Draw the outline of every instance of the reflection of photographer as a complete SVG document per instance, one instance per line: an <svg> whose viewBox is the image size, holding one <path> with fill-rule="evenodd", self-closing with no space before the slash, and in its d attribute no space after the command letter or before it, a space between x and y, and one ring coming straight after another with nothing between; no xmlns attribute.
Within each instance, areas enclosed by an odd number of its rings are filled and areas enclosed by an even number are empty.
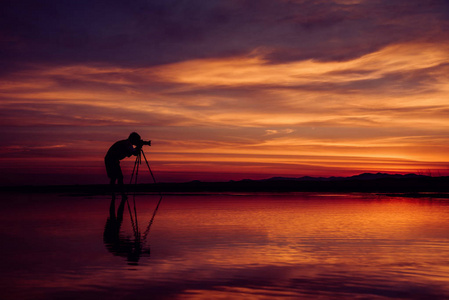
<svg viewBox="0 0 449 300"><path fill-rule="evenodd" d="M134 237L130 237L125 235L121 232L121 228L126 201L127 197L123 197L117 209L117 214L115 211L115 196L113 194L109 210L109 216L107 219L106 224L104 229L103 240L106 247L111 253L117 256L126 257L129 265L137 265L141 256L150 256L150 251L149 247L144 249L144 240L141 239L140 233L134 232Z"/></svg>
<svg viewBox="0 0 449 300"><path fill-rule="evenodd" d="M114 187L116 180L121 192L123 192L123 176L120 165L120 160L133 155L137 156L140 152L143 145L147 145L151 146L151 141L143 141L140 136L140 135L133 131L126 140L121 140L113 144L109 149L105 157L105 163L107 174L110 179L110 183L112 187Z"/></svg>

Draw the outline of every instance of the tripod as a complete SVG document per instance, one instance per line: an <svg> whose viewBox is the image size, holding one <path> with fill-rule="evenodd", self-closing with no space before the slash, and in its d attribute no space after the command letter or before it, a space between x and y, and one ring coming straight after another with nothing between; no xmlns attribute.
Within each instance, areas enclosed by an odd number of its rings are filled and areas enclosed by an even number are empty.
<svg viewBox="0 0 449 300"><path fill-rule="evenodd" d="M130 186L131 184L135 174L135 179L134 183L137 184L137 179L138 175L139 167L142 161L142 155L144 158L145 162L152 177L154 183L156 184L156 181L154 176L152 172L147 159L143 150L144 149L140 149L139 153L137 154L133 169L132 174L130 180Z"/></svg>
<svg viewBox="0 0 449 300"><path fill-rule="evenodd" d="M126 200L134 234L135 244L139 251L143 249L144 245L157 212L160 204L162 200L162 195L160 191L159 192L160 197L152 216L147 227L142 237L138 224L136 204L135 197L135 187L134 189L133 200L134 218L129 202L127 198ZM130 187L134 178L134 185L138 184L137 183L137 179L139 170L139 167L142 162L142 155L154 182L156 185L156 181L144 152L141 148L138 154L137 154L132 173L130 180Z"/></svg>

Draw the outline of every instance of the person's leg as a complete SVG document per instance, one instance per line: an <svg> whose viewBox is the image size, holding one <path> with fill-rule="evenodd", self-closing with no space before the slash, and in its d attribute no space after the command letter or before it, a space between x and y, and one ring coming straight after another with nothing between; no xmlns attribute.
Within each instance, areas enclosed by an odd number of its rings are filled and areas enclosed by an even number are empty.
<svg viewBox="0 0 449 300"><path fill-rule="evenodd" d="M117 175L117 179L118 191L120 191L122 195L122 196L126 196L125 193L124 189L123 176L120 166L120 164L118 164Z"/></svg>
<svg viewBox="0 0 449 300"><path fill-rule="evenodd" d="M117 169L118 161L107 158L105 158L105 165L107 173L108 178L110 179L109 184L110 182L110 190L113 195L114 195L115 191L115 182L117 179Z"/></svg>
<svg viewBox="0 0 449 300"><path fill-rule="evenodd" d="M110 178L110 192L113 194L111 195L115 195L115 184L116 178Z"/></svg>

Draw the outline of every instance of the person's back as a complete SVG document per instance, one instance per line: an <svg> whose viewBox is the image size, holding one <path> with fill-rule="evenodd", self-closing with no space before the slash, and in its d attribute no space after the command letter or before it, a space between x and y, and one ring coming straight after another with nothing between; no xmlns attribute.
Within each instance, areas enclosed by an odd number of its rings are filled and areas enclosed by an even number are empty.
<svg viewBox="0 0 449 300"><path fill-rule="evenodd" d="M105 159L110 160L121 160L125 158L126 157L130 157L133 153L135 151L133 146L130 140L126 139L127 140L121 140L113 144L109 149L105 157Z"/></svg>

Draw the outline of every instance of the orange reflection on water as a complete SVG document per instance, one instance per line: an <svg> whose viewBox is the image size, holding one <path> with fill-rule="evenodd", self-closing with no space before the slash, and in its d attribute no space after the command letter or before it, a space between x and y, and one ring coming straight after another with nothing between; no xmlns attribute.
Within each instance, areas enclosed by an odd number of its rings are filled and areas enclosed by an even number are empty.
<svg viewBox="0 0 449 300"><path fill-rule="evenodd" d="M407 201L387 203L370 199L363 201L351 197L340 204L340 197L326 197L325 201L315 199L276 199L258 199L257 203L247 202L225 203L231 207L211 212L211 208L198 208L192 213L187 202L182 209L171 211L169 223L186 230L191 227L195 227L196 241L207 241L215 246L210 249L203 249L201 257L206 260L225 265L278 264L329 260L343 262L356 256L362 260L372 261L374 253L384 251L385 241L394 240L414 243L424 236L417 236L417 233L427 234L424 228L428 225L447 216L447 211L441 216L434 215L439 213L430 207L423 208ZM335 255L329 255L335 247L342 247L346 250ZM234 242L222 244L222 236L229 236ZM381 255L376 259L383 260L395 260ZM189 199L194 202L202 199ZM222 205L221 199L215 199ZM366 252L370 253L364 258Z"/></svg>
<svg viewBox="0 0 449 300"><path fill-rule="evenodd" d="M163 197L145 244L148 253L131 266L126 255L117 255L102 237L110 214L109 205L112 200L103 196L86 198L64 196L46 199L42 196L28 203L26 198L12 202L0 219L10 241L4 248L5 268L10 286L19 285L23 287L21 293L31 295L53 295L51 291L57 291L59 296L95 293L107 296L138 298L149 294L178 299L225 298L330 297L351 298L364 296L368 298L388 298L394 295L409 299L419 286L421 298L449 296L449 227L446 221L449 216L449 207L446 202L426 199L417 200L365 194L300 194L260 195L169 195ZM135 199L136 211L134 211L134 198L128 198L129 210L125 207L120 235L133 239L133 228L129 216L137 217L142 234L152 218L159 199L158 195L137 195ZM8 295L18 295L15 291L8 289ZM26 240L12 237L28 236Z"/></svg>

